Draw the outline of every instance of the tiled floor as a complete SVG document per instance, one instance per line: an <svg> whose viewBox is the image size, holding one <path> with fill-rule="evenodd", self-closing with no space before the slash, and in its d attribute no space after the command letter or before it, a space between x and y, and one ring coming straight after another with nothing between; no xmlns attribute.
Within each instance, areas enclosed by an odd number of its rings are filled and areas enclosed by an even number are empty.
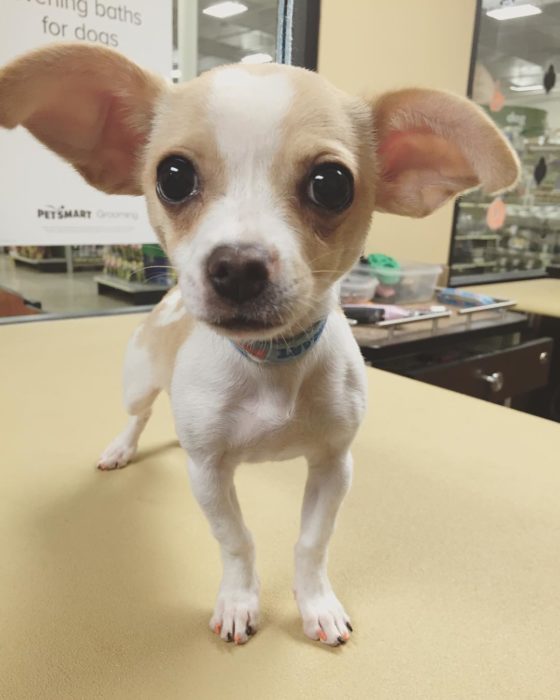
<svg viewBox="0 0 560 700"><path fill-rule="evenodd" d="M94 312L122 308L128 306L124 301L97 294L97 286L93 278L100 272L96 271L79 271L72 274L63 273L41 272L27 266L15 263L7 254L0 254L0 286L16 291L30 301L40 301L44 312L59 313Z"/></svg>

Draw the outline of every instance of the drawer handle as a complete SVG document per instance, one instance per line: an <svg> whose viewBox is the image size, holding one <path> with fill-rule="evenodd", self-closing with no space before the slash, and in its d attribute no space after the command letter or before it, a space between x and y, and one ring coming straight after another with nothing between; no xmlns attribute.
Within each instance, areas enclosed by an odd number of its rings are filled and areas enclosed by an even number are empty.
<svg viewBox="0 0 560 700"><path fill-rule="evenodd" d="M492 392L497 393L503 389L504 385L504 376L502 372L495 372L491 374L480 374L481 379L489 384Z"/></svg>

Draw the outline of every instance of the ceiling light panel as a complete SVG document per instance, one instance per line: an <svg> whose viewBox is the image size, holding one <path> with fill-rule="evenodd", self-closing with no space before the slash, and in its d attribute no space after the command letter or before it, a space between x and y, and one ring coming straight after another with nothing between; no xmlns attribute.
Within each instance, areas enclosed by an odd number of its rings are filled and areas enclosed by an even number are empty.
<svg viewBox="0 0 560 700"><path fill-rule="evenodd" d="M247 6L239 2L229 1L225 1L211 5L203 10L203 14L220 19L225 19L245 12L249 9Z"/></svg>
<svg viewBox="0 0 560 700"><path fill-rule="evenodd" d="M273 61L273 57L269 54L265 53L255 53L244 56L241 60L241 63L248 64L259 64L271 62Z"/></svg>
<svg viewBox="0 0 560 700"><path fill-rule="evenodd" d="M517 92L529 92L534 91L545 90L541 84L532 84L524 86L514 85L510 85L510 90Z"/></svg>
<svg viewBox="0 0 560 700"><path fill-rule="evenodd" d="M486 12L487 16L501 21L541 14L542 10L533 4L525 3L526 4L514 5L506 5Z"/></svg>

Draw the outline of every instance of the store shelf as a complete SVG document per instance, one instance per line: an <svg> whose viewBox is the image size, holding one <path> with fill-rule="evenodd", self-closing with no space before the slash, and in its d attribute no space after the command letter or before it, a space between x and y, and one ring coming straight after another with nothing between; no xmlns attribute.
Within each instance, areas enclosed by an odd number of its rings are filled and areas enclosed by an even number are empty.
<svg viewBox="0 0 560 700"><path fill-rule="evenodd" d="M491 267L497 264L494 262L472 262L468 263L454 263L451 265L452 269L460 271L463 270L478 268Z"/></svg>
<svg viewBox="0 0 560 700"><path fill-rule="evenodd" d="M542 278L546 274L544 269L538 270L513 270L493 272L489 272L474 274L454 275L453 280L453 286L465 286L483 284L491 284L512 281L517 281Z"/></svg>
<svg viewBox="0 0 560 700"><path fill-rule="evenodd" d="M460 207L461 209L480 208L488 208L490 204L490 202L485 203L483 202L470 202L461 200L460 203Z"/></svg>
<svg viewBox="0 0 560 700"><path fill-rule="evenodd" d="M467 234L455 236L455 241L467 241L486 240L490 241L491 240L498 240L502 237L496 234Z"/></svg>
<svg viewBox="0 0 560 700"><path fill-rule="evenodd" d="M39 271L44 272L67 272L67 260L63 257L39 258L30 258L10 250L9 256L18 264L22 264L30 266ZM100 259L95 260L91 259L86 259L82 260L78 257L73 259L73 269L102 269L104 262Z"/></svg>
<svg viewBox="0 0 560 700"><path fill-rule="evenodd" d="M553 207L558 206L560 202L550 201L552 202L534 202L531 204L522 204L505 201L509 214L517 214L519 209L525 209L529 207ZM460 209L487 209L492 202L474 202L460 201Z"/></svg>
<svg viewBox="0 0 560 700"><path fill-rule="evenodd" d="M85 260L83 261L79 258L73 258L73 265L74 269L103 269L103 262L101 259L97 260Z"/></svg>
<svg viewBox="0 0 560 700"><path fill-rule="evenodd" d="M527 145L525 150L529 153L541 154L552 153L560 153L560 144L552 144L536 145Z"/></svg>
<svg viewBox="0 0 560 700"><path fill-rule="evenodd" d="M41 259L39 258L35 259L26 257L12 251L10 251L9 256L17 263L18 263L30 266L40 271L51 272L66 272L66 258L47 258Z"/></svg>
<svg viewBox="0 0 560 700"><path fill-rule="evenodd" d="M145 283L133 282L108 275L98 275L93 278L97 285L99 294L108 294L118 296L135 305L153 304L158 302L170 288L170 285L151 283Z"/></svg>

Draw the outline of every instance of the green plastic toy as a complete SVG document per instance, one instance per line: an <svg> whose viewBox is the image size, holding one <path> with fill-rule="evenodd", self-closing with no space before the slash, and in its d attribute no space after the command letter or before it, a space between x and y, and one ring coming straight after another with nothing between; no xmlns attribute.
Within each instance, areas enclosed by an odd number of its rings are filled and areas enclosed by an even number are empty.
<svg viewBox="0 0 560 700"><path fill-rule="evenodd" d="M367 258L368 263L375 271L375 273L381 284L391 286L398 284L401 278L400 265L397 260L389 256L382 254L370 254Z"/></svg>

